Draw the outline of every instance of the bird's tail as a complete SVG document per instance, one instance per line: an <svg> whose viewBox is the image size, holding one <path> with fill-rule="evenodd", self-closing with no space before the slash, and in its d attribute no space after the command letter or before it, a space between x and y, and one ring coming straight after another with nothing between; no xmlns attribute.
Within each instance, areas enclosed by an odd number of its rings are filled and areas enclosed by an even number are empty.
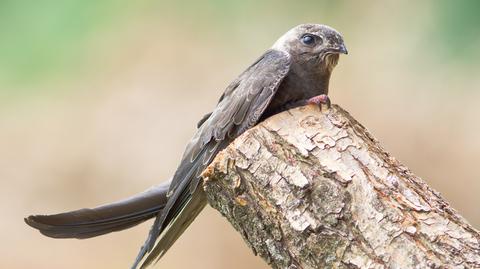
<svg viewBox="0 0 480 269"><path fill-rule="evenodd" d="M35 215L25 218L25 222L32 227L38 230L43 234L49 237L58 238L75 238L82 239L89 238L129 228L158 215L164 207L167 201L167 194L170 182L169 181L160 185L153 187L146 191L124 200L90 209L83 209L52 215Z"/></svg>

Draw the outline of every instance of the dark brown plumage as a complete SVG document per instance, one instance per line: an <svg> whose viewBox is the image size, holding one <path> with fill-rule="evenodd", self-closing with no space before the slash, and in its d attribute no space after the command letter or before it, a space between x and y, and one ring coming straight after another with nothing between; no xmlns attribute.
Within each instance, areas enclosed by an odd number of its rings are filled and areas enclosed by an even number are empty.
<svg viewBox="0 0 480 269"><path fill-rule="evenodd" d="M121 212L119 207L113 206L112 215L106 215L92 221L88 217L85 223L83 219L93 214L78 211L50 216L35 216L27 218L27 223L50 237L76 237L85 236L80 232L69 232L70 227L74 230L86 223L90 226L86 234L92 236L115 230L123 229L152 216L151 213L156 212L156 218L145 243L141 249L132 268L136 268L143 259L142 269L157 260L165 253L206 205L206 201L199 176L217 153L228 145L231 141L266 117L291 107L304 104L313 97L327 94L331 72L338 62L339 54L347 52L340 34L328 26L316 24L303 24L294 28L281 37L276 43L226 88L214 110L202 118L198 125L198 130L187 146L183 156L170 185L166 202L164 193L157 193L159 202L147 210L149 214L129 215ZM122 225L113 225L112 218L116 217L120 216ZM105 212L100 207L93 212ZM324 98L318 98L314 100L324 100Z"/></svg>

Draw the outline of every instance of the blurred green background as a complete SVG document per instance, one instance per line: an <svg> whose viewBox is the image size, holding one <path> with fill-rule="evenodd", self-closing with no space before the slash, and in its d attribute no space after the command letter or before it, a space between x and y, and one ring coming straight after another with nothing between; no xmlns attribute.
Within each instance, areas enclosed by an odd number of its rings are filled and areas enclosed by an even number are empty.
<svg viewBox="0 0 480 269"><path fill-rule="evenodd" d="M220 1L46 0L42 1L0 0L0 166L2 221L1 268L128 268L147 235L149 223L128 231L89 240L53 240L42 236L24 224L22 218L31 213L50 213L98 205L134 194L169 177L174 171L186 143L194 132L197 120L212 108L225 86L287 30L300 23L311 22L328 24L343 33L350 54L342 58L332 77L331 99L349 111L373 133L389 151L440 192L475 227L480 227L480 182L477 169L480 153L480 75L480 1ZM217 212L207 208L162 260L158 264L157 268L268 268L243 243L241 238Z"/></svg>

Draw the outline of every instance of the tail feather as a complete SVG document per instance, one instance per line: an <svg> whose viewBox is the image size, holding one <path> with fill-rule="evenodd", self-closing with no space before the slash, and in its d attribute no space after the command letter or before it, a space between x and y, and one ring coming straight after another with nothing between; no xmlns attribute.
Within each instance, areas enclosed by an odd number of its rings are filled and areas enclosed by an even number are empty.
<svg viewBox="0 0 480 269"><path fill-rule="evenodd" d="M75 238L82 239L89 238L129 228L158 215L166 205L167 197L166 197L170 182L156 186L144 192L124 200L91 209L83 209L52 215L36 215L25 218L25 222L32 227L38 230L44 235L55 238Z"/></svg>

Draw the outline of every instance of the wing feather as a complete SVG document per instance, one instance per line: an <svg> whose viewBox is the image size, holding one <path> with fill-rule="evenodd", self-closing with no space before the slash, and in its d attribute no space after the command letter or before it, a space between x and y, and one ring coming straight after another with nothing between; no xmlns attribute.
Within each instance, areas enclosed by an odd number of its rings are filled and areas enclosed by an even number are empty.
<svg viewBox="0 0 480 269"><path fill-rule="evenodd" d="M186 228L169 224L176 222L180 219L186 220L194 217L200 212L199 208L205 206L195 197L201 193L197 189L201 173L212 160L217 153L229 144L231 140L256 124L267 107L289 70L290 66L290 56L285 52L274 50L270 50L265 53L227 87L216 107L210 115L202 120L197 132L187 146L181 162L170 185L169 198L162 214L158 216L150 232L149 237L141 250L133 267L135 268L142 259L146 253L150 253L143 263L142 268L162 256ZM180 221L186 225L188 225L187 221Z"/></svg>

